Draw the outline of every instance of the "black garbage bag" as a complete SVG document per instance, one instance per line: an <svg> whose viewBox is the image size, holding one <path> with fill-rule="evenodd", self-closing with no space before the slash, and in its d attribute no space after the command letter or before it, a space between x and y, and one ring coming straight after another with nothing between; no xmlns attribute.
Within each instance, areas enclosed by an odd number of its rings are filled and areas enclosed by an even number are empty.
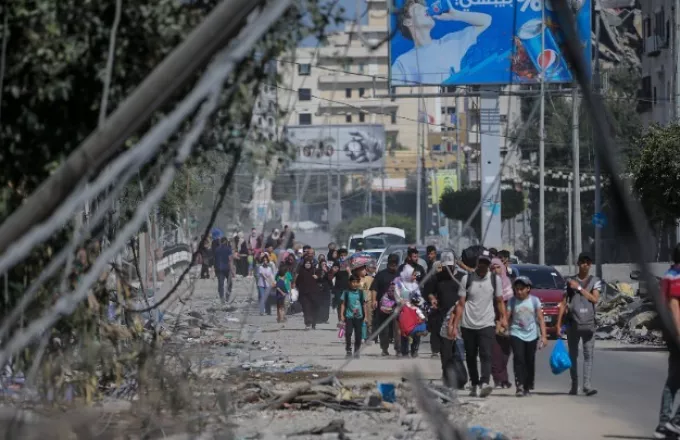
<svg viewBox="0 0 680 440"><path fill-rule="evenodd" d="M464 264L472 268L476 267L478 257L480 256L485 249L482 245L473 245L463 250L461 254L461 258Z"/></svg>

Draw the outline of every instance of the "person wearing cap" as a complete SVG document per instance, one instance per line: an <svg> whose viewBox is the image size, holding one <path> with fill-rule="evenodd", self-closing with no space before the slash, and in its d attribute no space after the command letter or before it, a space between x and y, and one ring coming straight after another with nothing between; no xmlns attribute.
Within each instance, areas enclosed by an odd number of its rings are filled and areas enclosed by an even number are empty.
<svg viewBox="0 0 680 440"><path fill-rule="evenodd" d="M539 298L531 294L532 281L526 276L519 276L514 280L513 285L515 294L508 302L508 314L510 342L513 352L513 365L515 374L516 396L521 397L530 395L530 391L534 388L535 378L536 350L547 346L547 335L542 308Z"/></svg>
<svg viewBox="0 0 680 440"><path fill-rule="evenodd" d="M578 366L579 344L582 340L583 350L583 393L587 396L592 396L598 393L592 386L592 375L596 326L595 321L596 305L599 300L601 288L601 280L590 274L592 259L588 253L582 252L577 258L578 273L574 276L568 278L563 299L560 305L557 321L557 336L561 338L563 320L566 315L568 349L571 360L571 367L570 371L571 381L570 395L578 395Z"/></svg>
<svg viewBox="0 0 680 440"><path fill-rule="evenodd" d="M454 324L451 335L453 340L457 339L459 325L461 330L466 353L466 362L472 386L470 396L476 397L478 388L481 388L479 393L480 397L487 397L494 390L490 383L492 351L493 343L496 333L496 314L494 304L496 304L499 314L501 327L507 328L507 317L502 294L502 282L498 276L490 271L491 256L486 249L479 256L475 270L462 278L459 290L459 300L456 308ZM479 357L481 368L481 376L477 364L477 357Z"/></svg>
<svg viewBox="0 0 680 440"><path fill-rule="evenodd" d="M458 300L459 283L465 273L456 269L455 255L451 252L446 251L441 253L441 259L442 271L436 276L437 283L435 289L435 302L443 317L449 314L448 312L455 307ZM455 357L464 351L464 349L457 350L457 346L458 340L452 340L441 336L441 332L432 330L430 338L439 338L442 369L444 384L450 387L455 385L449 372L455 371ZM459 362L463 361L462 357Z"/></svg>
<svg viewBox="0 0 680 440"><path fill-rule="evenodd" d="M389 254L386 268L377 273L370 288L371 291L375 292L375 296L372 308L375 312L375 327L377 328L383 324L390 316L390 314L384 313L380 310L379 305L383 297L389 290L394 280L398 277L399 257L397 254ZM382 353L382 356L389 356L388 348L395 331L394 321L390 321L384 329L379 333L379 340Z"/></svg>

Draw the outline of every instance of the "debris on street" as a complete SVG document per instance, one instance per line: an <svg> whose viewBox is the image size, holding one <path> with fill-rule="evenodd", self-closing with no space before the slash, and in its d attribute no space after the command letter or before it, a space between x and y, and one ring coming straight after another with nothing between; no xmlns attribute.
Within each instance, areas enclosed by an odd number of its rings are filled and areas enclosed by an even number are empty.
<svg viewBox="0 0 680 440"><path fill-rule="evenodd" d="M601 301L597 309L597 315L598 329L596 333L597 338L603 340L617 340L629 343L636 343L657 344L662 342L661 324L654 306L650 299L634 296L621 292L612 298Z"/></svg>

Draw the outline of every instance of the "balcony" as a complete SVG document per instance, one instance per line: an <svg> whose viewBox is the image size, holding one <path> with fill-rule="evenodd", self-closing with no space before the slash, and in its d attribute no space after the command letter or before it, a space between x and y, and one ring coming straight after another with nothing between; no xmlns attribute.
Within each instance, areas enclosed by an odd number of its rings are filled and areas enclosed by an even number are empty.
<svg viewBox="0 0 680 440"><path fill-rule="evenodd" d="M663 46L664 42L660 36L656 35L651 35L653 36L646 37L644 43L645 54L650 57L655 57L659 55Z"/></svg>
<svg viewBox="0 0 680 440"><path fill-rule="evenodd" d="M387 89L387 74L376 74L374 77L366 73L344 73L323 75L318 78L319 85L324 86L331 86L337 84L351 84L357 86L362 86L368 90L374 87L377 89Z"/></svg>
<svg viewBox="0 0 680 440"><path fill-rule="evenodd" d="M368 98L364 98L344 99L340 97L336 97L333 102L323 100L319 100L319 108L317 112L319 114L324 114L325 112L340 113L354 110L361 109L374 113L390 114L390 112L398 108L398 104L386 99L381 100Z"/></svg>

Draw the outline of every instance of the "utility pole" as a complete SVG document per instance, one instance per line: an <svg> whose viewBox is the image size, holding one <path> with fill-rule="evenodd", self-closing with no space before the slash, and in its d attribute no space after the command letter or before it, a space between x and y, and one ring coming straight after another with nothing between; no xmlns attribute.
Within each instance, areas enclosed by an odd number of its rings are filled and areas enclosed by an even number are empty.
<svg viewBox="0 0 680 440"><path fill-rule="evenodd" d="M580 149L579 134L580 130L579 123L579 109L580 105L577 85L575 83L572 89L572 136L573 176L573 246L569 248L574 250L574 255L581 254L582 246L581 215L580 184ZM570 260L570 265L574 262Z"/></svg>
<svg viewBox="0 0 680 440"><path fill-rule="evenodd" d="M417 179L416 198L416 244L421 244L421 208L422 176L423 172L422 168L421 155L423 141L422 136L422 98L418 97L418 128L417 137L418 143L417 166L416 181ZM420 93L422 93L422 85L420 88Z"/></svg>
<svg viewBox="0 0 680 440"><path fill-rule="evenodd" d="M373 211L372 207L373 203L372 193L373 175L372 170L369 170L368 177L368 184L367 188L368 194L367 193L368 203L368 216L371 217L373 216Z"/></svg>
<svg viewBox="0 0 680 440"><path fill-rule="evenodd" d="M599 46L601 31L601 27L600 23L601 19L601 6L599 0L595 0L595 28L596 39L595 58L594 62L595 72L593 76L594 84L594 94L600 94L600 76L599 53ZM601 174L599 154L595 154L594 162L595 186L595 215L601 215L602 211L601 190ZM601 233L602 226L597 222L594 233L595 237L595 254L596 276L602 278L602 256ZM594 133L593 131L592 141L595 142Z"/></svg>
<svg viewBox="0 0 680 440"><path fill-rule="evenodd" d="M382 221L381 223L383 227L386 226L386 195L385 180L386 176L385 175L385 167L383 164L383 168L381 178L381 184L382 188L381 195Z"/></svg>
<svg viewBox="0 0 680 440"><path fill-rule="evenodd" d="M571 268L574 262L574 250L573 233L572 235L573 228L573 224L574 218L572 208L572 182L568 180L567 196L568 194L568 259L568 263L567 261L571 273Z"/></svg>
<svg viewBox="0 0 680 440"><path fill-rule="evenodd" d="M460 100L457 96L456 101L456 123L455 132L457 149L456 156L457 191L462 191L462 165L464 158L463 146L461 144L461 139L459 127L460 127L460 118L461 112L459 111L460 107L458 105ZM456 240L455 249L456 255L460 255L461 251L459 244L463 234L463 222L459 220L456 223L456 236L459 238ZM466 122L467 120L467 113L466 115ZM467 132L466 134L466 140L467 138Z"/></svg>
<svg viewBox="0 0 680 440"><path fill-rule="evenodd" d="M539 136L539 229L538 234L539 246L539 264L544 265L545 263L545 167L545 73L543 68L540 74L540 113ZM545 3L541 1L541 14L542 18L541 25L541 53L544 53L545 47Z"/></svg>

